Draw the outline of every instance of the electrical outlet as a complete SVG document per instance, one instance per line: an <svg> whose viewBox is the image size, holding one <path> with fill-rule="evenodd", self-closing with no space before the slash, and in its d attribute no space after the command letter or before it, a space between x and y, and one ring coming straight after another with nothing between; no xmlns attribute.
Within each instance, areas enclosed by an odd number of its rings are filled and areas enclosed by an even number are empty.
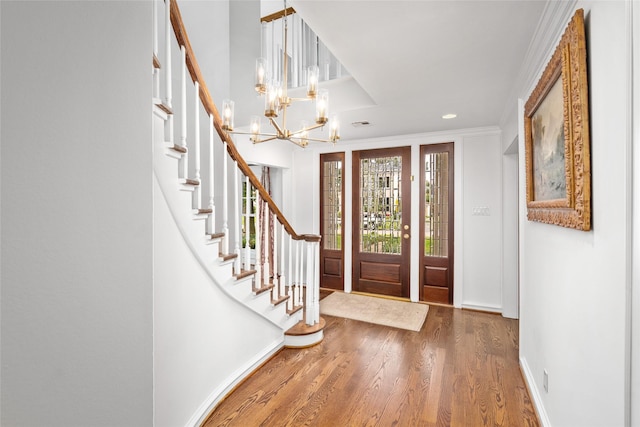
<svg viewBox="0 0 640 427"><path fill-rule="evenodd" d="M543 372L543 387L545 392L548 393L548 373L546 369L544 369Z"/></svg>

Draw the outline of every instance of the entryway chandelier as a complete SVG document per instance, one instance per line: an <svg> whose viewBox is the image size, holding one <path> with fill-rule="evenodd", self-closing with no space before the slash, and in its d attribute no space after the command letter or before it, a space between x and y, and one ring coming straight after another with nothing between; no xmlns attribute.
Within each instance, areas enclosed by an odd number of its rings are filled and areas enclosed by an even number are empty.
<svg viewBox="0 0 640 427"><path fill-rule="evenodd" d="M323 128L329 121L328 113L329 101L328 90L318 88L319 78L319 67L315 65L309 66L306 73L307 81L305 98L293 98L288 96L288 66L289 58L287 53L288 41L288 12L293 9L287 9L286 0L285 0L283 20L284 28L284 49L282 49L282 71L280 76L270 76L266 58L260 58L256 59L255 80L255 89L259 95L265 97L264 116L268 118L275 131L274 133L266 133L261 131L261 118L257 116L251 116L249 132L234 131L234 102L228 99L223 100L222 113L222 129L230 133L251 135L250 140L255 144L275 140L287 140L303 148L308 145L309 141L336 143L339 139L339 124L337 116L332 116L330 124L330 135L328 139L311 138L308 133L314 129ZM313 125L303 121L299 129L294 131L287 129L287 108L297 101L309 102L314 100L316 105L314 123ZM280 123L276 120L281 117Z"/></svg>

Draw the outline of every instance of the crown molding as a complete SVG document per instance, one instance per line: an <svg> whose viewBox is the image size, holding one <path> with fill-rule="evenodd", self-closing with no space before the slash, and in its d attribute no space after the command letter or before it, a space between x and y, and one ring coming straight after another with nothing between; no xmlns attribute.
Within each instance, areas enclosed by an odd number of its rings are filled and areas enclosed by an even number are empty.
<svg viewBox="0 0 640 427"><path fill-rule="evenodd" d="M515 82L511 89L500 122L502 128L513 113L513 103L519 98L525 98L533 89L543 71L546 64L551 57L560 38L565 28L576 8L577 0L569 0L565 1L549 0L546 4L539 22L537 26Z"/></svg>

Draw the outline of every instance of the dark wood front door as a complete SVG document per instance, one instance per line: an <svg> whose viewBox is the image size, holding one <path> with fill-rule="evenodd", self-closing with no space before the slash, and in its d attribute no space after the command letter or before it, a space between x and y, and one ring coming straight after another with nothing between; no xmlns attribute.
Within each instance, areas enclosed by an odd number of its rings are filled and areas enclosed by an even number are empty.
<svg viewBox="0 0 640 427"><path fill-rule="evenodd" d="M353 273L352 282L354 291L409 298L410 236L410 201L410 147L401 147L376 150L356 151L353 155L353 216L352 220L353 232Z"/></svg>
<svg viewBox="0 0 640 427"><path fill-rule="evenodd" d="M320 287L340 290L344 290L344 250L342 234L343 225L342 216L344 201L344 182L343 177L344 153L332 153L320 155L320 169L321 173L320 186L320 216L321 230L320 281Z"/></svg>
<svg viewBox="0 0 640 427"><path fill-rule="evenodd" d="M453 304L453 259L454 175L453 143L425 145L421 147L421 169L420 176L422 200L420 208L420 280L421 286L420 299L424 301Z"/></svg>

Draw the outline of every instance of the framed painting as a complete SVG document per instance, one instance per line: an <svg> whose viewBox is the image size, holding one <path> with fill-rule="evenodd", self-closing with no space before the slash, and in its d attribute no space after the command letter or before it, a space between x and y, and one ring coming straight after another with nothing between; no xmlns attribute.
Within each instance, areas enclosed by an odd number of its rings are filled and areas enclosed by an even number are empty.
<svg viewBox="0 0 640 427"><path fill-rule="evenodd" d="M558 46L526 104L524 113L526 174L527 216L529 220L542 222L587 231L591 229L591 184L588 91L586 60L586 46L583 10L579 8L574 15L564 33Z"/></svg>

